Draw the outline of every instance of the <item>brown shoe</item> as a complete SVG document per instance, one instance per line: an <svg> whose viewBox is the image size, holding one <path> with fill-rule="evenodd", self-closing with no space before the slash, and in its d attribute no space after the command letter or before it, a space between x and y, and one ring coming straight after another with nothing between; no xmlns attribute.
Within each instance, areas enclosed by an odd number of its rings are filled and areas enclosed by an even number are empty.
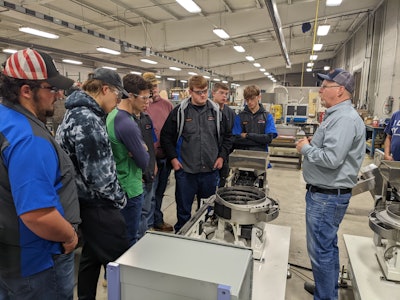
<svg viewBox="0 0 400 300"><path fill-rule="evenodd" d="M158 231L167 232L173 231L173 229L172 225L171 225L167 223L163 222L162 224L154 226L154 230Z"/></svg>

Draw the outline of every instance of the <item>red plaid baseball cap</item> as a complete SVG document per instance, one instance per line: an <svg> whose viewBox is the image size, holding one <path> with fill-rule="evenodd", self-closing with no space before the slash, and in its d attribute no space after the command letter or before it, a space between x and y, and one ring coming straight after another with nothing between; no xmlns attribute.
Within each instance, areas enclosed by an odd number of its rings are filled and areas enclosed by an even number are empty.
<svg viewBox="0 0 400 300"><path fill-rule="evenodd" d="M69 88L73 85L74 81L60 74L56 67L54 60L48 54L31 49L30 48L18 51L10 56L7 60L2 74L12 78L30 80L42 80L59 89L65 90Z"/></svg>

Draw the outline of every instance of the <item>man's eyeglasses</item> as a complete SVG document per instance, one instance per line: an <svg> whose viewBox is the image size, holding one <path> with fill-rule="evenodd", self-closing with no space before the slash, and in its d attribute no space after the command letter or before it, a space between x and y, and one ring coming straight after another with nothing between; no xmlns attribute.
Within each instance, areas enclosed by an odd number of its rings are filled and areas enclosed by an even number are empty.
<svg viewBox="0 0 400 300"><path fill-rule="evenodd" d="M229 96L229 92L227 91L221 91L221 90L217 92L218 94L222 95Z"/></svg>
<svg viewBox="0 0 400 300"><path fill-rule="evenodd" d="M54 86L50 86L46 87L39 87L39 88L43 89L47 89L51 92L49 93L57 93L60 89Z"/></svg>
<svg viewBox="0 0 400 300"><path fill-rule="evenodd" d="M145 96L134 94L133 94L135 97L140 98L145 101L146 101L150 100L153 96L151 93L149 96Z"/></svg>
<svg viewBox="0 0 400 300"><path fill-rule="evenodd" d="M191 90L191 91L196 94L200 96L204 94L205 96L208 92L208 89L203 89L205 90L197 90L199 91Z"/></svg>
<svg viewBox="0 0 400 300"><path fill-rule="evenodd" d="M331 86L325 85L320 86L321 89L331 88L336 87L340 87L340 85L335 85Z"/></svg>

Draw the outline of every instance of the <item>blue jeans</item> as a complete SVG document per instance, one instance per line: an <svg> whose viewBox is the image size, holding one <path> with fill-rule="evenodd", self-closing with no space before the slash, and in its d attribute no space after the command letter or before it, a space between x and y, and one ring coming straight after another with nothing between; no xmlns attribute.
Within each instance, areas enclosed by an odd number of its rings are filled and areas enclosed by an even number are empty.
<svg viewBox="0 0 400 300"><path fill-rule="evenodd" d="M147 183L143 183L143 202L140 222L139 227L139 231L138 238L140 239L145 233L152 225L152 221L154 218L155 201L154 196L155 186L154 182L151 182Z"/></svg>
<svg viewBox="0 0 400 300"><path fill-rule="evenodd" d="M150 219L149 224L151 226L157 227L164 223L163 214L161 210L162 202L164 195L168 182L172 167L170 163L165 159L157 159L158 173L155 179L155 188L154 201L155 205L153 218Z"/></svg>
<svg viewBox="0 0 400 300"><path fill-rule="evenodd" d="M180 169L181 170L175 171L176 187L175 193L177 210L177 218L178 220L174 227L175 231L178 232L181 228L191 217L192 204L196 194L198 199L207 198L215 194L219 181L219 170L211 172L193 174L187 173Z"/></svg>
<svg viewBox="0 0 400 300"><path fill-rule="evenodd" d="M11 278L0 275L0 300L34 300L38 299L45 300L60 299L73 300L74 279L74 252L67 254L55 255L53 258L54 262L54 266L42 272L26 277Z"/></svg>
<svg viewBox="0 0 400 300"><path fill-rule="evenodd" d="M139 237L139 228L141 217L142 208L143 200L143 194L139 195L128 199L126 206L121 210L122 215L124 216L127 228L128 239L130 246L134 245L137 241Z"/></svg>
<svg viewBox="0 0 400 300"><path fill-rule="evenodd" d="M319 193L313 193L307 190L306 197L306 219L307 247L312 266L312 270L315 282L315 287L314 300L327 299L334 300L338 299L338 293L339 259L339 251L337 245L337 232L340 224L344 216L350 201L351 193L339 195L331 195Z"/></svg>

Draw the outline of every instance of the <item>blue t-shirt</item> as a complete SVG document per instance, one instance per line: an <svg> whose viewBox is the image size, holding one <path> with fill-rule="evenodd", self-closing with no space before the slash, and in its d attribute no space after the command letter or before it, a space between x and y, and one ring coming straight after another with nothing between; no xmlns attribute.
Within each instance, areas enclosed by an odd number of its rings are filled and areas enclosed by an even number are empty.
<svg viewBox="0 0 400 300"><path fill-rule="evenodd" d="M400 161L400 111L398 111L393 114L389 123L386 127L384 131L387 134L391 136L391 148L390 150L394 160L396 161Z"/></svg>

